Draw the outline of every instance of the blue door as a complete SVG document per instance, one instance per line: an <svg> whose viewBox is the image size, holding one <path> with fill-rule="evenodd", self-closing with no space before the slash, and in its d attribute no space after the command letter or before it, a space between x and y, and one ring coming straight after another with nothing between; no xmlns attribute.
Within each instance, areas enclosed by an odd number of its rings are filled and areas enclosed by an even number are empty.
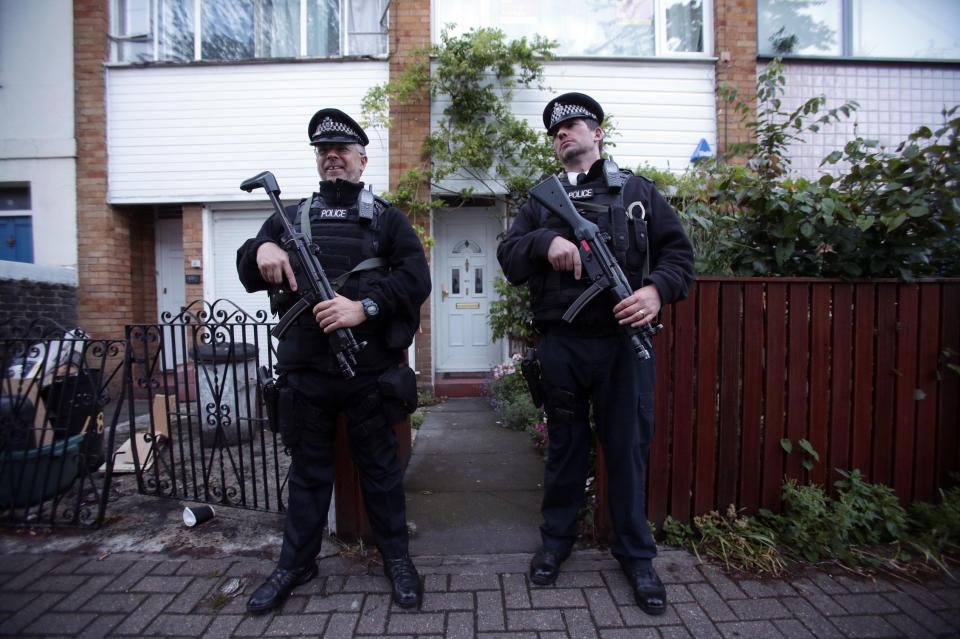
<svg viewBox="0 0 960 639"><path fill-rule="evenodd" d="M32 220L30 216L15 216L11 217L0 217L0 260L33 263Z"/></svg>

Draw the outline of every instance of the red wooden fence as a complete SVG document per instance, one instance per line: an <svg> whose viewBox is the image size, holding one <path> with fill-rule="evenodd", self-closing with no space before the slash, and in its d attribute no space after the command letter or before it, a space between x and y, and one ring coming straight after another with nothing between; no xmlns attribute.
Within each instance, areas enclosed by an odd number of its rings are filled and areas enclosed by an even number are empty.
<svg viewBox="0 0 960 639"><path fill-rule="evenodd" d="M668 515L685 522L695 515L734 504L750 513L761 507L779 510L781 484L785 476L829 486L838 476L834 469L859 469L868 481L891 485L902 501L932 500L951 472L960 472L960 375L944 365L948 352L956 365L960 351L960 279L916 282L826 280L822 279L699 277L689 299L665 310L661 318L666 330L654 339L657 360L656 433L651 450L648 487L648 517L659 524ZM611 530L605 499L605 473L601 463L598 472L599 495L598 526L603 533ZM820 463L805 472L796 442L805 437L820 455ZM781 438L794 441L794 452L788 455L781 449Z"/></svg>

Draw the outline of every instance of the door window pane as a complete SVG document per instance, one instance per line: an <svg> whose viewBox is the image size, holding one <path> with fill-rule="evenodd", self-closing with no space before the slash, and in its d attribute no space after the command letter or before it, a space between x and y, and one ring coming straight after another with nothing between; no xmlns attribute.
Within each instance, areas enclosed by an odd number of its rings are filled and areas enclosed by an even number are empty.
<svg viewBox="0 0 960 639"><path fill-rule="evenodd" d="M0 185L0 210L5 211L18 210L31 210L31 194L29 185Z"/></svg>
<svg viewBox="0 0 960 639"><path fill-rule="evenodd" d="M453 268L451 272L451 294L456 295L460 294L460 272L459 268Z"/></svg>
<svg viewBox="0 0 960 639"><path fill-rule="evenodd" d="M955 0L854 0L852 10L852 55L862 57L954 59L960 58L960 3Z"/></svg>
<svg viewBox="0 0 960 639"><path fill-rule="evenodd" d="M842 55L842 0L758 0L758 50L761 55L777 55L786 54L838 56Z"/></svg>
<svg viewBox="0 0 960 639"><path fill-rule="evenodd" d="M475 276L474 281L474 293L477 295L483 295L483 271L482 266L474 269Z"/></svg>
<svg viewBox="0 0 960 639"><path fill-rule="evenodd" d="M307 52L309 56L320 57L339 56L341 52L340 41L340 7L339 0L308 0L307 7Z"/></svg>
<svg viewBox="0 0 960 639"><path fill-rule="evenodd" d="M201 58L205 60L233 60L250 59L254 57L254 7L253 0L202 0Z"/></svg>

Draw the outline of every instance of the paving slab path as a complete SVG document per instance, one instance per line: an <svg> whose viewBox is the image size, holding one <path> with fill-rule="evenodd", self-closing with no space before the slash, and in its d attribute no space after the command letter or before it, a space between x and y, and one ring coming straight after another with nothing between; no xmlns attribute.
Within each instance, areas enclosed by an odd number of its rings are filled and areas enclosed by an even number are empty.
<svg viewBox="0 0 960 639"><path fill-rule="evenodd" d="M628 584L610 554L596 549L575 550L553 587L532 586L526 574L531 549L536 548L541 464L523 434L499 428L491 410L480 400L450 400L431 410L415 443L407 480L410 519L418 526L411 547L427 590L421 610L405 611L392 604L378 563L368 555L326 544L318 578L298 589L279 611L256 618L245 613L246 598L274 567L283 521L279 515L220 509L215 519L187 531L179 519L183 504L132 495L111 506L111 521L98 532L45 534L0 533L0 637L324 637L328 638L651 639L718 637L762 637L811 638L960 637L960 583L945 577L916 584L882 578L864 581L837 570L811 569L788 579L735 579L682 550L662 549L655 563L668 589L669 607L664 617L648 617L634 604Z"/></svg>

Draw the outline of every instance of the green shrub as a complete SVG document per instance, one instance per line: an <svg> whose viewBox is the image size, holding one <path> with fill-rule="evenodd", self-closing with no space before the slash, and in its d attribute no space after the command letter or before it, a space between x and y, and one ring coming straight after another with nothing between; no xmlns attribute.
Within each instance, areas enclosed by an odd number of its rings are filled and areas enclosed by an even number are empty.
<svg viewBox="0 0 960 639"><path fill-rule="evenodd" d="M940 502L935 504L920 502L911 505L907 522L907 536L913 547L919 550L927 557L942 554L946 554L956 557L960 556L960 487L954 487L946 491L940 490Z"/></svg>
<svg viewBox="0 0 960 639"><path fill-rule="evenodd" d="M491 302L488 317L488 321L492 329L492 339L496 340L508 337L512 337L520 341L528 346L532 345L535 332L533 324L533 315L529 299L529 288L525 285L515 286L506 281L503 277L497 276L494 281L494 288L499 298Z"/></svg>
<svg viewBox="0 0 960 639"><path fill-rule="evenodd" d="M501 424L505 427L517 430L525 430L537 421L542 419L542 412L533 405L526 382L520 371L520 363L522 358L521 354L514 354L508 362L497 365L493 372L493 378L488 384L487 391Z"/></svg>
<svg viewBox="0 0 960 639"><path fill-rule="evenodd" d="M828 110L824 96L811 98L792 111L783 111L781 97L785 83L781 60L773 60L758 77L756 97L741 101L733 90L721 87L720 94L741 116L742 125L755 133L754 142L732 145L728 156L696 163L679 176L643 165L637 171L656 181L679 214L695 247L697 273L826 277L894 277L908 280L919 276L960 276L960 162L960 119L957 106L944 111L940 128L920 127L892 151L882 149L876 141L858 138L826 156L821 165L846 167L836 176L826 174L813 181L790 173L790 150L826 125L850 116L860 106L852 101ZM756 118L751 117L750 103L757 103Z"/></svg>
<svg viewBox="0 0 960 639"><path fill-rule="evenodd" d="M833 482L840 498L833 503L833 510L837 516L843 515L849 519L848 534L850 544L874 544L885 543L899 539L905 531L907 515L892 488L884 484L864 482L859 470L848 471L836 470L844 478Z"/></svg>

